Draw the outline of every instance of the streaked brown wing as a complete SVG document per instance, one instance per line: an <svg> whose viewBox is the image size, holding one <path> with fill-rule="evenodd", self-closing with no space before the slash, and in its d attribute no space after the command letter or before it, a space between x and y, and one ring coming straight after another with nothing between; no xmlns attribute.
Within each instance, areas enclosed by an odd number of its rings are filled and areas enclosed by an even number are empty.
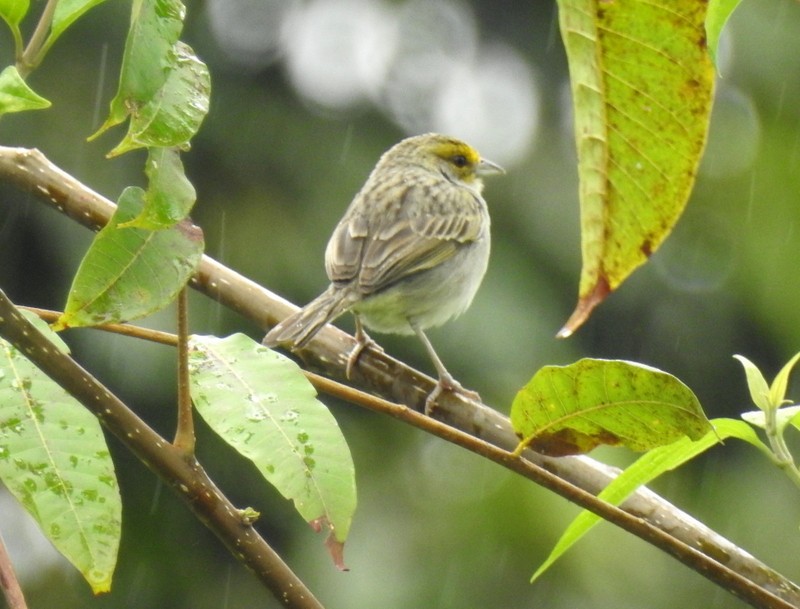
<svg viewBox="0 0 800 609"><path fill-rule="evenodd" d="M331 283L348 283L357 277L360 271L363 252L369 234L369 230L366 219L363 215L352 213L352 206L336 227L327 245L325 260L326 271Z"/></svg>
<svg viewBox="0 0 800 609"><path fill-rule="evenodd" d="M358 206L354 206L340 223L330 241L326 255L326 266L331 281L351 281L357 277L360 290L365 294L375 292L409 275L438 265L450 258L461 245L478 238L482 229L481 202L468 190L455 186L449 189L438 188L435 201L429 195L429 189L425 184L410 185L398 199L397 204L375 219L357 213Z"/></svg>

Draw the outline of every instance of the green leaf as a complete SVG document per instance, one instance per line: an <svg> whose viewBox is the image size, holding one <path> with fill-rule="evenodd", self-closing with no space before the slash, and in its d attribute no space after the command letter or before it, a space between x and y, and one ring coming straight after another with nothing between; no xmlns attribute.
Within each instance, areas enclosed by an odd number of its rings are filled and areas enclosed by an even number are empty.
<svg viewBox="0 0 800 609"><path fill-rule="evenodd" d="M785 364L776 376L769 390L769 395L770 403L776 407L779 407L786 402L786 394L789 377L795 365L800 358L800 353L798 353Z"/></svg>
<svg viewBox="0 0 800 609"><path fill-rule="evenodd" d="M13 31L18 30L18 26L26 15L29 8L29 0L0 0L0 16L9 26Z"/></svg>
<svg viewBox="0 0 800 609"><path fill-rule="evenodd" d="M73 23L89 10L105 1L106 0L60 0L55 10L51 27L45 46L49 48Z"/></svg>
<svg viewBox="0 0 800 609"><path fill-rule="evenodd" d="M115 156L136 148L149 146L186 148L191 138L197 131L208 109L210 89L210 79L207 67L195 55L190 47L178 41L183 25L185 9L180 0L138 0L133 7L131 25L127 39L118 91L112 102L108 119L90 139L95 138L109 128L131 117L128 132L123 140L108 156Z"/></svg>
<svg viewBox="0 0 800 609"><path fill-rule="evenodd" d="M167 147L187 147L190 140L197 132L208 110L210 91L210 79L207 66L196 57L189 46L179 42L175 44L167 79L160 90L142 106L132 113L128 132L122 142L109 153L109 157L116 156L137 148L150 146Z"/></svg>
<svg viewBox="0 0 800 609"><path fill-rule="evenodd" d="M253 462L265 479L285 497L292 500L300 515L308 522L330 526L332 540L342 544L348 533L356 503L354 468L347 444L335 420L326 407L315 398L316 392L297 365L287 358L260 345L243 335L238 334L224 339L194 335L190 340L190 369L193 399L198 410L209 425L238 452Z"/></svg>
<svg viewBox="0 0 800 609"><path fill-rule="evenodd" d="M26 83L14 66L8 66L0 74L0 116L7 113L48 108L51 104L48 100L35 93Z"/></svg>
<svg viewBox="0 0 800 609"><path fill-rule="evenodd" d="M790 424L799 429L800 429L800 412L798 412L789 420L789 424Z"/></svg>
<svg viewBox="0 0 800 609"><path fill-rule="evenodd" d="M126 42L117 94L111 103L109 116L106 121L92 137L96 137L107 129L124 121L130 114L150 101L167 80L169 69L168 58L182 31L185 8L179 0L134 0L132 8L131 23Z"/></svg>
<svg viewBox="0 0 800 609"><path fill-rule="evenodd" d="M750 443L769 456L769 448L761 442L751 427L741 421L726 419L715 419L711 422L714 429L699 439L693 441L685 437L678 440L672 444L656 448L643 455L635 462L617 476L597 497L613 505L619 505L633 493L637 488L650 482L665 472L670 471L685 463L726 438L736 438ZM584 509L568 526L545 561L536 571L532 577L532 581L538 578L568 550L601 521L600 517Z"/></svg>
<svg viewBox="0 0 800 609"><path fill-rule="evenodd" d="M676 378L666 373L644 365L621 361L583 359L567 367L547 366L538 371L530 382L517 395L511 408L511 422L514 429L524 439L522 444L544 454L559 455L585 453L600 444L621 445L640 451L671 443L683 435L696 440L709 431L710 425L692 391Z"/></svg>
<svg viewBox="0 0 800 609"><path fill-rule="evenodd" d="M81 405L5 341L0 340L0 480L32 516L51 543L80 571L95 593L109 591L116 562L121 530L121 504L114 469L99 422ZM44 323L37 320L35 324L45 333L52 334Z"/></svg>
<svg viewBox="0 0 800 609"><path fill-rule="evenodd" d="M739 361L744 368L749 391L754 404L763 411L767 411L772 407L770 401L770 390L766 380L758 368L749 360L746 357L739 355L732 356Z"/></svg>
<svg viewBox="0 0 800 609"><path fill-rule="evenodd" d="M740 0L709 0L708 9L705 26L708 40L708 47L710 55L716 63L717 55L717 50L721 33L724 26L732 13L739 4Z"/></svg>
<svg viewBox="0 0 800 609"><path fill-rule="evenodd" d="M654 2L596 2L592 0L558 0L560 27L567 53L571 84L579 172L583 263L576 309L559 334L566 337L581 325L598 304L656 251L680 217L690 194L706 140L714 85L713 67L706 48L705 3L694 0L658 0Z"/></svg>
<svg viewBox="0 0 800 609"><path fill-rule="evenodd" d="M775 422L778 433L782 434L786 426L790 424L796 425L800 411L800 406L790 406L776 409L776 420ZM742 419L753 426L766 430L766 417L764 411L753 411L745 412L741 414Z"/></svg>
<svg viewBox="0 0 800 609"><path fill-rule="evenodd" d="M132 227L150 229L168 228L187 217L196 199L195 189L186 177L178 150L169 148L150 148L145 170L149 181L142 212L133 220L120 225L120 227Z"/></svg>
<svg viewBox="0 0 800 609"><path fill-rule="evenodd" d="M154 231L135 228L121 228L120 225L131 220L141 213L145 191L135 187L128 187L121 195L118 208L108 225L99 232L82 262L74 280L64 312L53 327L58 330L69 327L106 324L127 321L148 315L170 304L192 275L201 259L203 251L202 231L186 220L168 229Z"/></svg>

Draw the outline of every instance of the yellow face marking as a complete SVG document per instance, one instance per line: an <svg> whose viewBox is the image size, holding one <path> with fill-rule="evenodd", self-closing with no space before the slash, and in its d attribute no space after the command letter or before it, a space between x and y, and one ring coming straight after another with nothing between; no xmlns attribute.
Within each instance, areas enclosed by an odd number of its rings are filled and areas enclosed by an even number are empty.
<svg viewBox="0 0 800 609"><path fill-rule="evenodd" d="M454 140L444 140L431 143L430 149L433 154L451 165L454 172L462 179L469 182L475 175L476 167L480 161L480 156L476 150L465 143Z"/></svg>

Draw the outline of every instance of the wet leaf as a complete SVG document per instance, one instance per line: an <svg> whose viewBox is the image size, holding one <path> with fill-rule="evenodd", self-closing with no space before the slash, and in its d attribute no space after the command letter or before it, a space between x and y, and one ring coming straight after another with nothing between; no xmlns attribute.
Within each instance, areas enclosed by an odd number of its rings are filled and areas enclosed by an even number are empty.
<svg viewBox="0 0 800 609"><path fill-rule="evenodd" d="M14 31L26 15L29 8L29 0L0 0L0 16Z"/></svg>
<svg viewBox="0 0 800 609"><path fill-rule="evenodd" d="M46 45L51 46L75 21L92 8L104 2L106 0L60 0L57 5L54 13L51 28Z"/></svg>
<svg viewBox="0 0 800 609"><path fill-rule="evenodd" d="M191 138L195 135L208 111L210 91L210 77L206 65L198 59L189 46L179 42L174 46L168 77L159 91L146 103L131 114L131 120L128 132L122 142L109 153L110 158L137 148L153 146L186 148Z"/></svg>
<svg viewBox="0 0 800 609"><path fill-rule="evenodd" d="M113 465L98 421L94 416L5 341L0 340L0 480L32 516L46 537L83 575L95 593L108 592L116 562L121 530L121 502ZM38 328L51 335L44 322L34 321Z"/></svg>
<svg viewBox="0 0 800 609"><path fill-rule="evenodd" d="M617 476L597 497L613 505L619 505L639 487L648 483L667 471L671 471L705 451L719 442L729 438L737 438L752 444L768 455L770 450L758 438L753 429L743 422L729 419L715 419L711 422L714 428L699 439L694 441L684 437L671 444L653 449L641 457ZM538 578L568 550L603 519L591 512L584 510L568 526L545 561L532 576L532 581Z"/></svg>
<svg viewBox="0 0 800 609"><path fill-rule="evenodd" d="M151 148L148 152L148 158L145 169L148 180L148 188L144 198L144 209L135 219L119 226L152 229L168 228L187 217L196 200L195 189L187 178L177 150L169 148Z"/></svg>
<svg viewBox="0 0 800 609"><path fill-rule="evenodd" d="M109 128L122 122L131 114L152 100L167 80L170 68L169 58L182 30L185 8L180 0L134 0L132 8L131 23L126 42L117 94L111 103L109 115L106 121L92 137L96 137Z"/></svg>
<svg viewBox="0 0 800 609"><path fill-rule="evenodd" d="M692 0L658 0L654 2L594 2L590 0L559 0L560 27L569 60L580 184L581 225L583 262L577 307L558 336L569 336L586 320L592 311L659 247L681 215L692 188L705 143L712 101L714 74L706 46L705 3Z"/></svg>
<svg viewBox="0 0 800 609"><path fill-rule="evenodd" d="M179 0L140 0L134 4L117 94L112 101L108 119L90 139L131 117L127 135L107 156L115 156L140 147L173 147L185 149L207 113L210 93L210 77L206 65L197 58L191 48L178 40L183 26L185 7Z"/></svg>
<svg viewBox="0 0 800 609"><path fill-rule="evenodd" d="M328 546L335 559L347 536L356 504L354 466L345 440L335 420L326 407L315 398L316 392L297 365L289 359L256 343L247 337L239 334L226 338L195 336L191 338L190 368L193 399L198 410L210 427L241 454L252 461L267 481L285 497L292 500L299 514L313 526L324 526L332 532Z"/></svg>
<svg viewBox="0 0 800 609"><path fill-rule="evenodd" d="M524 439L520 447L527 446L545 454L561 455L586 453L601 444L625 446L633 450L642 451L673 442L684 435L696 440L709 431L710 425L693 392L675 377L644 365L621 361L584 359L568 366L547 366L538 371L531 381L518 393L512 405L511 420L514 430Z"/></svg>
<svg viewBox="0 0 800 609"><path fill-rule="evenodd" d="M108 225L97 234L76 275L63 314L53 327L58 330L69 327L98 325L128 321L148 315L170 304L194 272L202 257L203 249L202 231L186 220L168 229L152 230L119 227L140 214L143 207L144 190L130 186L121 195L118 208Z"/></svg>
<svg viewBox="0 0 800 609"><path fill-rule="evenodd" d="M40 96L33 91L22 78L14 66L9 66L0 73L0 116L7 113L48 108L51 104L48 100Z"/></svg>

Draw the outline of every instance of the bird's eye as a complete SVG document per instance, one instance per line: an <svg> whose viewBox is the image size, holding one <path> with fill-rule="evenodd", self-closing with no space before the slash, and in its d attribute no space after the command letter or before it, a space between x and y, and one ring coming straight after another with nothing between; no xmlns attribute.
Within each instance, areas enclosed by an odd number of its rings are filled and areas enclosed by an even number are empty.
<svg viewBox="0 0 800 609"><path fill-rule="evenodd" d="M464 155L456 155L452 158L452 162L456 167L461 168L465 167L468 163L468 161Z"/></svg>

